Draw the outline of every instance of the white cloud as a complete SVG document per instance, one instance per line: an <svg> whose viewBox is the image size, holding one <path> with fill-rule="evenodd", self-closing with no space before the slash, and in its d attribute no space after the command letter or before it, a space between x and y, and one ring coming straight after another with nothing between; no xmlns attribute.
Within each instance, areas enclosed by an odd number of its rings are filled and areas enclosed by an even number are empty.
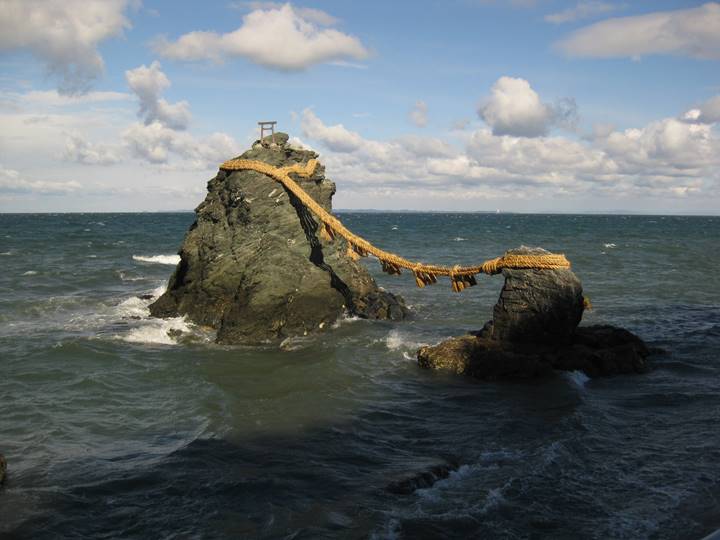
<svg viewBox="0 0 720 540"><path fill-rule="evenodd" d="M171 85L170 81L162 70L159 62L155 61L148 67L144 65L124 73L129 86L139 99L140 107L138 114L143 119L146 125L157 122L172 129L181 130L187 128L191 117L188 103L184 100L171 105L165 99L160 98L160 94Z"/></svg>
<svg viewBox="0 0 720 540"><path fill-rule="evenodd" d="M219 62L227 58L242 57L262 66L287 71L302 70L319 63L351 59L360 60L369 56L368 51L357 38L330 28L317 28L317 17L311 17L289 4L256 10L244 16L242 26L235 31L224 34L207 31L194 31L183 35L174 42L161 38L155 42L155 48L158 53L167 58L192 61L207 60Z"/></svg>
<svg viewBox="0 0 720 540"><path fill-rule="evenodd" d="M428 108L426 103L421 100L417 100L413 108L409 113L409 118L412 123L418 127L425 127L427 124L427 114Z"/></svg>
<svg viewBox="0 0 720 540"><path fill-rule="evenodd" d="M322 142L326 147L335 152L352 152L359 149L364 142L363 138L357 133L348 130L341 124L333 126L326 126L315 114L311 109L305 109L302 114L302 129L305 136Z"/></svg>
<svg viewBox="0 0 720 540"><path fill-rule="evenodd" d="M337 24L340 21L335 17L322 10L314 8L295 6L294 8L300 16L308 21L325 26L329 26ZM231 2L230 7L241 9L260 10L281 9L285 3L270 1L247 1L245 2Z"/></svg>
<svg viewBox="0 0 720 540"><path fill-rule="evenodd" d="M541 102L539 95L534 91L527 80L503 76L495 82L491 91L491 95L480 107L478 111L479 116L490 126L495 135L510 135L532 137L544 135L554 121L554 113L552 107Z"/></svg>
<svg viewBox="0 0 720 540"><path fill-rule="evenodd" d="M66 160L91 165L109 165L117 163L121 160L118 149L100 144L94 144L87 141L78 135L71 135L66 138L66 146L63 155Z"/></svg>
<svg viewBox="0 0 720 540"><path fill-rule="evenodd" d="M82 187L80 183L73 181L57 182L47 181L29 180L25 178L17 171L13 169L8 169L0 165L0 193L27 193L50 194L62 194L76 191Z"/></svg>
<svg viewBox="0 0 720 540"><path fill-rule="evenodd" d="M479 129L465 136L465 148L458 149L440 139L427 137L402 137L388 141L367 139L341 125L326 125L310 108L302 112L301 123L305 137L326 149L321 158L332 178L344 185L339 193L352 194L362 200L375 198L381 205L402 195L403 202L433 199L439 204L462 200L505 198L604 197L614 198L659 196L672 199L700 193L711 194L720 186L720 142L707 124L692 124L672 118L655 121L641 128L617 131L608 126L600 127L592 140L584 142L566 137L499 135L487 128Z"/></svg>
<svg viewBox="0 0 720 540"><path fill-rule="evenodd" d="M180 132L167 127L156 121L149 124L134 124L127 128L122 134L123 141L132 156L153 164L168 164L172 155L183 161L177 165L185 168L189 167L200 170L212 168L237 154L238 143L231 137L223 133L214 133L204 138L197 138L186 132Z"/></svg>
<svg viewBox="0 0 720 540"><path fill-rule="evenodd" d="M720 95L713 97L701 104L698 108L687 111L683 117L684 121L695 123L712 124L720 122Z"/></svg>
<svg viewBox="0 0 720 540"><path fill-rule="evenodd" d="M122 92L108 91L93 91L82 94L68 95L59 93L58 91L53 90L51 91L32 91L22 94L13 94L13 98L24 104L36 107L62 107L106 102L125 101L132 98L131 94Z"/></svg>
<svg viewBox="0 0 720 540"><path fill-rule="evenodd" d="M4 0L0 5L2 12L0 19L0 52L27 50L44 63L48 72L59 78L58 92L66 95L86 92L94 80L103 72L104 62L97 49L100 43L112 37L121 35L130 24L124 13L130 2L126 0Z"/></svg>
<svg viewBox="0 0 720 540"><path fill-rule="evenodd" d="M547 15L544 18L545 21L557 24L565 23L588 18L608 13L619 8L615 5L610 3L597 0L585 0L579 2L575 5L559 12Z"/></svg>
<svg viewBox="0 0 720 540"><path fill-rule="evenodd" d="M659 54L671 54L704 59L720 59L720 3L712 2L700 6L681 10L658 12L641 15L608 19L580 29L556 45L569 56L606 58L619 57L639 58L646 55Z"/></svg>

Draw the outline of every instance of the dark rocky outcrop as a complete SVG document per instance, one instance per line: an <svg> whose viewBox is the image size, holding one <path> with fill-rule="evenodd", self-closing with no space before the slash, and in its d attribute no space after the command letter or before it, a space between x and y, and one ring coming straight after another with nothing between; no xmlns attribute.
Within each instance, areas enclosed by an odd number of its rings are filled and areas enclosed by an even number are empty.
<svg viewBox="0 0 720 540"><path fill-rule="evenodd" d="M170 280L167 291L150 307L151 315L158 317L186 316L195 323L216 329L218 343L253 344L305 335L326 329L345 312L365 318L400 320L408 314L403 299L379 288L364 267L346 256L346 243L339 238L330 243L320 239L315 218L282 184L267 176L253 171L243 170L230 172L221 171L208 184L208 195L196 210L197 217L187 234L179 251L181 260ZM285 133L275 133L275 145L269 145L269 136L239 157L265 162L278 167L306 162L318 156L313 152L292 147ZM303 188L329 212L336 185L324 177L324 167L319 166L312 177L297 179Z"/></svg>
<svg viewBox="0 0 720 540"><path fill-rule="evenodd" d="M399 495L408 495L419 489L429 488L438 481L446 478L454 471L458 469L459 465L457 461L453 459L449 460L441 459L429 458L418 462L414 463L415 466L413 471L402 474L391 480L385 488L387 492Z"/></svg>
<svg viewBox="0 0 720 540"><path fill-rule="evenodd" d="M641 339L627 330L610 326L578 327L584 308L584 301L581 283L570 269L544 270L512 270L503 270L505 282L491 320L480 331L463 336L451 338L434 346L422 347L417 354L419 365L426 368L449 370L483 379L538 377L557 370L582 371L590 377L623 373L640 373L649 370L647 359L650 352ZM511 254L548 253L544 250L522 248L507 252Z"/></svg>
<svg viewBox="0 0 720 540"><path fill-rule="evenodd" d="M6 476L7 467L7 463L5 458L1 453L0 455L0 486L4 483Z"/></svg>

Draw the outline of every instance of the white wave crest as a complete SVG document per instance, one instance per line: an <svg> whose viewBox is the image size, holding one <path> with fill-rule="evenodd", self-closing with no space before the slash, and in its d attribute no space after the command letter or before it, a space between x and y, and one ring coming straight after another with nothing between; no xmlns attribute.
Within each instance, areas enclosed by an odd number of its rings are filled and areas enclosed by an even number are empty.
<svg viewBox="0 0 720 540"><path fill-rule="evenodd" d="M6 252L4 252L0 253L0 256L8 256L12 255L12 252L8 251Z"/></svg>
<svg viewBox="0 0 720 540"><path fill-rule="evenodd" d="M353 315L351 316L346 313L340 317L332 324L331 328L336 329L345 324L349 323L353 323L362 320L360 317Z"/></svg>
<svg viewBox="0 0 720 540"><path fill-rule="evenodd" d="M31 270L29 271L27 271L22 274L24 276L30 276L37 275L38 273L37 271Z"/></svg>
<svg viewBox="0 0 720 540"><path fill-rule="evenodd" d="M466 239L461 237L455 237L454 240L455 241L457 242L466 241Z"/></svg>
<svg viewBox="0 0 720 540"><path fill-rule="evenodd" d="M160 264L173 265L177 265L180 261L180 255L157 255L147 256L137 255L133 255L132 258L133 260L142 262Z"/></svg>
<svg viewBox="0 0 720 540"><path fill-rule="evenodd" d="M606 243L605 242L604 247L609 249L617 247L616 246L616 244L612 243Z"/></svg>
<svg viewBox="0 0 720 540"><path fill-rule="evenodd" d="M403 335L397 330L391 330L385 339L385 343L388 349L393 351L401 349L416 349L425 344L414 341Z"/></svg>
<svg viewBox="0 0 720 540"><path fill-rule="evenodd" d="M580 388L585 388L586 384L591 380L584 372L580 371L573 371L569 372L564 373L565 378Z"/></svg>
<svg viewBox="0 0 720 540"><path fill-rule="evenodd" d="M179 318L159 319L149 319L144 321L140 327L132 329L125 336L120 336L123 341L134 343L173 345L177 344L177 335L191 332L191 326L185 318L177 317Z"/></svg>
<svg viewBox="0 0 720 540"><path fill-rule="evenodd" d="M150 313L148 307L152 302L164 293L166 289L166 285L161 285L152 291L150 294L153 298L144 299L137 296L133 296L121 302L117 307L118 314L122 317L139 317L144 318L149 317Z"/></svg>

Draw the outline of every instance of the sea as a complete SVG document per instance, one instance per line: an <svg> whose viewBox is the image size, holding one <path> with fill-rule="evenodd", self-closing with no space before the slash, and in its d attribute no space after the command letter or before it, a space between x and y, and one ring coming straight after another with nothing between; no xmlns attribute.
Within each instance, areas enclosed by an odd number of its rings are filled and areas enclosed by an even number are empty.
<svg viewBox="0 0 720 540"><path fill-rule="evenodd" d="M346 226L379 246L411 259L444 264L474 264L524 244L567 254L593 306L581 324L611 324L628 328L656 349L650 373L591 379L579 372L561 373L539 380L485 381L418 368L416 349L484 326L502 286L502 276L479 276L477 286L455 294L446 280L419 290L410 275L387 276L373 259L363 262L381 286L404 297L413 316L399 324L342 317L320 334L257 347L216 345L210 332L182 319L150 319L147 305L163 291L178 259L176 253L195 216L189 212L118 214L0 214L0 451L8 462L7 480L0 490L0 539L222 539L440 539L449 538L556 539L698 539L720 528L720 217L623 215L550 215L459 213L338 213ZM453 463L450 474L404 495L387 489L395 482L420 475L435 463Z"/></svg>

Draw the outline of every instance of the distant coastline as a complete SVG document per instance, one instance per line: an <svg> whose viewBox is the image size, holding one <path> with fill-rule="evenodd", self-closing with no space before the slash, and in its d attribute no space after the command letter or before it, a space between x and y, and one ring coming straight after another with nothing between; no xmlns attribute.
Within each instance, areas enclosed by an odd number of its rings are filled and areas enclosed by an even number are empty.
<svg viewBox="0 0 720 540"><path fill-rule="evenodd" d="M372 209L352 209L341 208L332 211L339 214L464 214L522 215L541 215L596 216L632 216L655 217L720 217L720 212L715 214L697 213L645 213L640 211L620 210L600 210L596 211L590 210L574 212L554 211L537 212L523 211L503 211L479 210L475 211L463 210L429 210L395 209L388 210ZM65 212L61 211L21 212L14 212L0 211L0 215L100 215L131 214L171 214L194 213L193 209L179 209L177 210L135 211L118 211L114 212L100 211L77 211Z"/></svg>

